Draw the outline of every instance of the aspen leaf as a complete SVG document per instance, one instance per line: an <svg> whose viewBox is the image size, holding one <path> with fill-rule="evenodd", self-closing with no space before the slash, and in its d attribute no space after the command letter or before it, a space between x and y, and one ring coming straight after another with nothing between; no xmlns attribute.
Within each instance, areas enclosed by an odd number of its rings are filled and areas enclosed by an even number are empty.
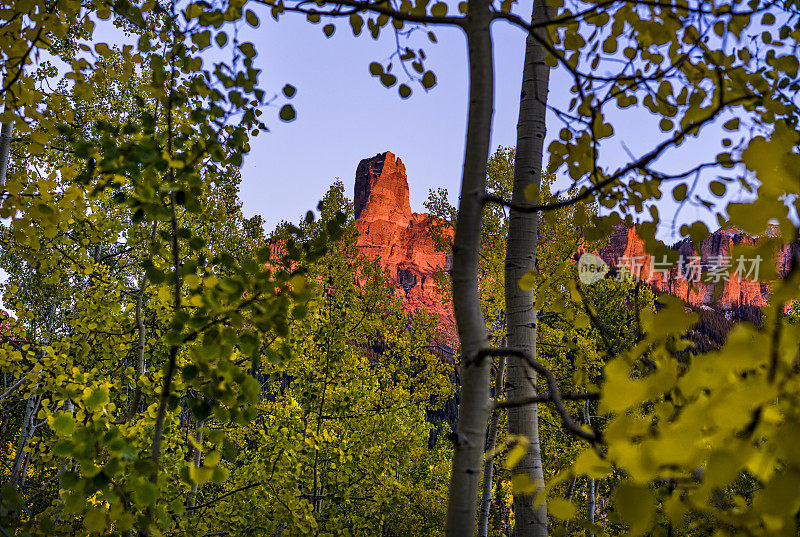
<svg viewBox="0 0 800 537"><path fill-rule="evenodd" d="M655 501L648 486L634 484L628 481L624 481L618 484L614 494L613 503L615 511L629 524L630 528L628 535L638 536L646 532L650 525L654 515L655 507Z"/></svg>
<svg viewBox="0 0 800 537"><path fill-rule="evenodd" d="M739 118L732 118L723 124L723 128L726 130L730 131L734 131L738 129L739 128L740 120Z"/></svg>
<svg viewBox="0 0 800 537"><path fill-rule="evenodd" d="M296 113L294 108L291 105L287 104L280 109L279 116L282 121L289 122L293 121L296 117Z"/></svg>
<svg viewBox="0 0 800 537"><path fill-rule="evenodd" d="M389 73L385 73L379 76L382 85L388 88L392 86L397 82L397 77Z"/></svg>
<svg viewBox="0 0 800 537"><path fill-rule="evenodd" d="M563 498L556 497L552 497L547 500L547 509L550 514L561 520L570 520L576 516L576 506L570 501Z"/></svg>
<svg viewBox="0 0 800 537"><path fill-rule="evenodd" d="M49 424L53 431L62 436L71 436L75 429L75 424L73 418L69 414L63 413L58 413L49 419Z"/></svg>
<svg viewBox="0 0 800 537"><path fill-rule="evenodd" d="M363 25L363 20L361 16L356 13L352 13L349 18L349 20L354 36L360 35Z"/></svg>
<svg viewBox="0 0 800 537"><path fill-rule="evenodd" d="M423 86L426 90L432 88L436 83L436 79L435 74L431 71L426 71L423 76L421 82Z"/></svg>
<svg viewBox="0 0 800 537"><path fill-rule="evenodd" d="M197 468L192 465L189 470L190 479L194 483L200 485L204 484L209 481L212 477L214 471L214 467L201 467Z"/></svg>
<svg viewBox="0 0 800 537"><path fill-rule="evenodd" d="M287 84L283 87L282 91L284 95L288 98L293 98L296 93L296 89L293 85L289 84Z"/></svg>
<svg viewBox="0 0 800 537"><path fill-rule="evenodd" d="M608 476L611 471L611 467L608 461L601 459L593 449L587 449L580 454L576 460L573 467L575 472L580 475L585 475L593 479L599 479Z"/></svg>
<svg viewBox="0 0 800 537"><path fill-rule="evenodd" d="M536 274L530 271L521 277L519 282L519 286L522 290L526 291L530 291L535 287L536 283Z"/></svg>
<svg viewBox="0 0 800 537"><path fill-rule="evenodd" d="M93 509L86 514L83 521L85 528L91 532L101 532L106 529L106 515L101 509Z"/></svg>
<svg viewBox="0 0 800 537"><path fill-rule="evenodd" d="M251 10L246 10L245 15L246 22L252 27L258 27L259 23L259 20L256 14Z"/></svg>
<svg viewBox="0 0 800 537"><path fill-rule="evenodd" d="M382 64L381 64L377 62L371 62L369 65L369 69L370 73L374 76L378 76L382 74L384 70Z"/></svg>
<svg viewBox="0 0 800 537"><path fill-rule="evenodd" d="M527 438L520 436L516 436L514 439L514 444L506 457L505 466L508 469L512 469L527 455L530 442Z"/></svg>
<svg viewBox="0 0 800 537"><path fill-rule="evenodd" d="M88 389L84 394L85 397L84 402L88 409L94 411L99 411L103 406L109 402L109 396L108 389L104 387L99 387L94 389ZM88 392L88 397L86 396L86 392Z"/></svg>
<svg viewBox="0 0 800 537"><path fill-rule="evenodd" d="M152 505L159 496L157 487L150 482L142 481L136 485L133 494L135 502L139 505L142 506Z"/></svg>
<svg viewBox="0 0 800 537"><path fill-rule="evenodd" d="M512 491L514 495L530 495L536 492L537 488L536 483L533 482L528 474L520 473L512 476L511 479Z"/></svg>

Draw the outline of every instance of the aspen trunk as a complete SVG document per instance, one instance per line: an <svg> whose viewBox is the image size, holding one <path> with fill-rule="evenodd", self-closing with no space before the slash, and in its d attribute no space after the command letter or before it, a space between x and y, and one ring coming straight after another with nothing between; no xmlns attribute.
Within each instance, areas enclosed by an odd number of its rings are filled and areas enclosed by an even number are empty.
<svg viewBox="0 0 800 537"><path fill-rule="evenodd" d="M593 524L595 520L596 490L596 483L594 479L587 477L587 502L586 506L587 514L587 521ZM583 411L584 423L591 426L591 417L589 411L589 401L584 401L583 406ZM588 528L585 532L585 537L594 537L594 535Z"/></svg>
<svg viewBox="0 0 800 537"><path fill-rule="evenodd" d="M202 427L204 422L201 420L196 420L194 436L195 442L202 447L203 437ZM187 507L194 507L198 489L197 483L193 483L190 490L187 500ZM199 468L201 463L202 456L202 452L200 448L195 447L192 459L192 464L194 468Z"/></svg>
<svg viewBox="0 0 800 537"><path fill-rule="evenodd" d="M0 132L0 188L4 187L6 182L6 176L9 160L9 154L13 128L12 123L3 123Z"/></svg>
<svg viewBox="0 0 800 537"><path fill-rule="evenodd" d="M34 421L43 395L37 393L38 384L28 398L25 411L15 452L15 456L10 479L11 484L15 486L21 483L24 464L26 457L25 448L33 435L34 429Z"/></svg>
<svg viewBox="0 0 800 537"><path fill-rule="evenodd" d="M481 502L479 511L478 528L478 537L488 537L488 521L492 503L492 492L494 461L494 457L484 460ZM486 453L493 451L496 445L497 434L499 429L500 411L495 409L490 423L486 445ZM495 387L495 400L503 393L503 388L505 380L505 371L506 357L501 357L496 374Z"/></svg>
<svg viewBox="0 0 800 537"><path fill-rule="evenodd" d="M546 105L550 69L544 62L545 52L532 36L526 38L526 47L517 131L517 142L512 197L516 203L533 203L525 198L525 189L532 185L537 193L541 184ZM509 226L505 264L505 295L507 338L509 347L525 349L536 357L537 316L533 291L524 291L519 286L520 279L530 270L535 270L538 239L538 214L510 210ZM508 410L508 434L525 436L530 442L529 452L514 469L515 474L527 474L532 482L544 485L538 426L538 410L535 404L513 407ZM533 495L514 496L515 537L542 537L547 535L547 515L545 503L533 506ZM536 373L523 359L510 357L508 364L508 399L522 399L536 395ZM551 19L551 10L543 0L534 0L532 22L538 22Z"/></svg>
<svg viewBox="0 0 800 537"><path fill-rule="evenodd" d="M490 6L485 0L468 0L468 14L464 27L467 41L470 78L469 103L465 153L453 251L452 283L454 312L461 345L461 398L457 425L453 436L454 450L450 482L446 532L447 537L472 537L475 531L476 509L486 430L490 408L489 392L490 360L478 358L481 351L489 346L489 336L480 306L478 288L478 270L481 239L481 218L489 153L492 115L494 74L490 28L491 17Z"/></svg>

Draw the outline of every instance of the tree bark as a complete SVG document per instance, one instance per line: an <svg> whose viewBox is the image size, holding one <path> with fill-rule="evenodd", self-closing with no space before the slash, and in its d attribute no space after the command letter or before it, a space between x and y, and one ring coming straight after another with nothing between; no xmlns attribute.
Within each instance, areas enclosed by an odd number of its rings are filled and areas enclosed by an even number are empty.
<svg viewBox="0 0 800 537"><path fill-rule="evenodd" d="M549 67L544 63L545 51L530 34L526 40L526 47L517 131L517 142L512 197L513 202L532 205L538 200L528 200L525 195L526 188L533 184L537 193L541 184L543 149L546 130L545 121L549 76ZM537 319L534 292L521 290L519 280L530 270L535 270L538 239L538 214L521 212L511 209L509 216L509 226L505 265L505 299L508 346L522 348L536 356ZM508 434L525 436L530 442L529 452L514 469L515 474L527 474L533 482L543 486L543 475L538 426L538 408L535 404L510 408L508 412ZM515 537L542 537L547 535L547 515L545 503L533 506L533 495L516 495L514 499ZM537 392L537 381L535 372L523 358L508 357L508 397L515 400L535 396ZM552 19L552 10L543 0L534 0L532 22Z"/></svg>
<svg viewBox="0 0 800 537"><path fill-rule="evenodd" d="M200 446L202 446L203 438L203 433L202 429L204 421L196 419L194 436L196 443ZM198 489L197 483L193 483L188 496L186 504L189 508L194 507ZM193 468L199 469L202 457L202 449L195 447L192 459Z"/></svg>
<svg viewBox="0 0 800 537"><path fill-rule="evenodd" d="M494 457L484 459L482 490L478 524L478 537L488 537L488 523L492 502L492 492L494 461ZM500 413L499 409L495 409L490 422L487 438L486 447L486 453L491 452L495 447L499 427ZM506 358L501 356L495 378L495 400L503 393L504 387Z"/></svg>
<svg viewBox="0 0 800 537"><path fill-rule="evenodd" d="M42 394L37 393L38 387L38 383L28 398L25 411L15 452L10 481L13 486L20 485L26 454L24 450L33 435L34 429L34 420L39 408L40 403L42 398Z"/></svg>
<svg viewBox="0 0 800 537"><path fill-rule="evenodd" d="M4 187L6 182L6 176L9 160L9 156L13 127L12 123L3 123L0 132L0 188Z"/></svg>
<svg viewBox="0 0 800 537"><path fill-rule="evenodd" d="M471 537L475 531L475 514L490 404L489 391L490 361L480 355L480 351L489 346L489 336L480 305L478 287L478 272L481 238L481 219L489 153L492 115L494 74L490 28L491 16L489 3L484 0L469 0L467 16L464 27L467 41L470 77L469 103L464 162L453 250L452 280L454 313L461 345L461 399L457 425L453 435L454 451L450 481L446 533L447 537Z"/></svg>
<svg viewBox="0 0 800 537"><path fill-rule="evenodd" d="M587 502L586 506L587 514L587 521L593 525L595 518L596 492L596 484L594 479L587 477ZM589 411L589 401L584 401L583 406L583 413L584 423L591 426L591 417ZM585 537L594 537L594 535L589 529L585 529Z"/></svg>

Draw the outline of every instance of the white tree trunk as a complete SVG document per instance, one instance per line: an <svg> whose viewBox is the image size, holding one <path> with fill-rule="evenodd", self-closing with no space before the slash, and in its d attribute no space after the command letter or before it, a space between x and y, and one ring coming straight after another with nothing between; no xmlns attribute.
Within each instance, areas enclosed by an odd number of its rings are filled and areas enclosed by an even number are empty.
<svg viewBox="0 0 800 537"><path fill-rule="evenodd" d="M494 463L494 457L484 460L481 500L478 523L478 537L488 537L488 521L493 498L492 491ZM486 445L486 453L491 452L495 449L501 411L498 409L493 413L489 427ZM495 400L504 392L506 358L501 356L495 378Z"/></svg>
<svg viewBox="0 0 800 537"><path fill-rule="evenodd" d="M549 77L549 69L544 62L545 52L532 36L526 38L526 47L517 131L517 141L512 199L516 203L533 203L525 198L526 186L535 185L537 192L541 183L546 107ZM538 239L538 214L510 210L509 227L505 265L505 295L507 338L509 347L525 349L536 357L537 316L533 291L524 291L519 286L520 279L530 270L535 270ZM543 483L543 475L538 426L538 410L535 403L508 409L508 434L525 436L530 442L529 452L514 469L515 474L526 473L533 482ZM545 503L533 507L533 495L514 497L515 537L542 537L547 535L547 515ZM508 365L508 399L523 399L536 395L536 374L524 359L510 357ZM551 19L552 10L543 0L534 0L532 22L538 22Z"/></svg>
<svg viewBox="0 0 800 537"><path fill-rule="evenodd" d="M594 479L587 477L587 502L586 506L587 514L587 521L593 524L595 520L596 492L596 483ZM584 423L591 426L591 419L589 411L589 401L584 401L583 406L583 411ZM585 529L585 537L594 537L594 535L589 529Z"/></svg>
<svg viewBox="0 0 800 537"><path fill-rule="evenodd" d="M452 283L454 312L461 345L461 397L457 426L453 436L454 448L449 494L446 533L447 537L473 537L475 530L477 496L480 480L486 430L490 408L489 387L490 361L479 354L489 346L489 336L480 306L478 290L478 270L481 239L481 220L493 111L493 93L494 75L490 28L491 16L489 3L484 0L469 0L465 30L468 48L470 79L469 104L465 154L453 251Z"/></svg>
<svg viewBox="0 0 800 537"><path fill-rule="evenodd" d="M4 187L6 182L6 176L9 160L9 156L13 127L12 123L3 123L0 132L0 188Z"/></svg>

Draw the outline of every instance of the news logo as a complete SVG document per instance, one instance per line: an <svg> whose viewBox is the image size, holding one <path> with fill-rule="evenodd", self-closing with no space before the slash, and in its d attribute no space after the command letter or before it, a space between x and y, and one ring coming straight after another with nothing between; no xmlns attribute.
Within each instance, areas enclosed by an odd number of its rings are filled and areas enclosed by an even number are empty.
<svg viewBox="0 0 800 537"><path fill-rule="evenodd" d="M604 279L609 270L608 264L597 255L590 253L585 253L579 258L578 265L578 273L580 281L585 285L589 285Z"/></svg>

